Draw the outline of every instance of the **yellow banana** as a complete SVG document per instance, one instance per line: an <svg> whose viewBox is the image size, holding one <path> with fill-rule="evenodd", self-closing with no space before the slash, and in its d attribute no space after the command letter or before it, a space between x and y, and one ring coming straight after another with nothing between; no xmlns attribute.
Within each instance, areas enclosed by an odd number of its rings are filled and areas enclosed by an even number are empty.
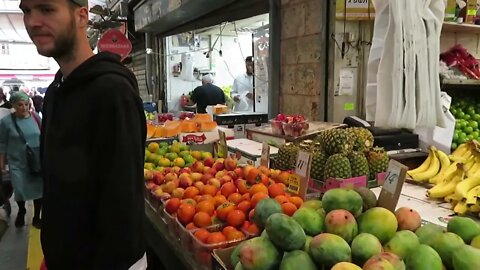
<svg viewBox="0 0 480 270"><path fill-rule="evenodd" d="M455 192L455 188L457 184L461 181L462 177L461 174L457 174L449 181L445 181L438 184L430 189L426 191L426 196L430 198L443 198Z"/></svg>
<svg viewBox="0 0 480 270"><path fill-rule="evenodd" d="M453 153L450 155L455 157L459 157L463 156L464 153L468 151L468 145L466 144L461 144L461 145L457 147Z"/></svg>
<svg viewBox="0 0 480 270"><path fill-rule="evenodd" d="M467 152L464 153L461 157L467 160L471 158L473 155L472 150L471 152L470 147Z"/></svg>
<svg viewBox="0 0 480 270"><path fill-rule="evenodd" d="M473 155L469 158L468 158L465 164L465 170L468 171L472 169L475 164L475 158Z"/></svg>
<svg viewBox="0 0 480 270"><path fill-rule="evenodd" d="M443 152L439 150L436 151L437 156L440 161L441 168L440 170L434 177L430 178L429 179L429 183L435 184L439 182L444 176L446 171L450 169L451 164L450 160L447 155ZM453 169L454 170L456 169L456 165Z"/></svg>
<svg viewBox="0 0 480 270"><path fill-rule="evenodd" d="M480 167L480 163L477 162L475 158L475 160L473 166L469 169L468 169L466 173L468 178L469 177L476 175L479 171Z"/></svg>
<svg viewBox="0 0 480 270"><path fill-rule="evenodd" d="M424 171L428 169L433 158L433 154L434 155L432 151L429 151L429 154L425 161L418 167L415 169L413 169L406 172L411 176L414 174L417 174Z"/></svg>
<svg viewBox="0 0 480 270"><path fill-rule="evenodd" d="M428 169L422 172L414 174L410 174L410 175L414 181L421 182L425 181L437 175L440 169L440 162L435 153L435 151L431 151L432 153L432 158Z"/></svg>
<svg viewBox="0 0 480 270"><path fill-rule="evenodd" d="M469 191L471 189L476 186L480 185L480 176L472 176L462 181L457 185L455 189L455 193L458 197L467 198L467 194Z"/></svg>
<svg viewBox="0 0 480 270"><path fill-rule="evenodd" d="M459 198L454 194L456 193L451 193L453 194L450 194L444 197L444 201L448 203L452 204L456 203L462 199L460 198Z"/></svg>
<svg viewBox="0 0 480 270"><path fill-rule="evenodd" d="M476 204L477 200L477 197L480 193L480 185L478 185L474 187L467 192L466 201L467 205Z"/></svg>
<svg viewBox="0 0 480 270"><path fill-rule="evenodd" d="M480 206L476 204L472 204L474 205L467 205L468 211L472 213L476 213L480 212Z"/></svg>
<svg viewBox="0 0 480 270"><path fill-rule="evenodd" d="M456 214L460 215L464 215L467 212L468 208L465 202L461 201L457 203L453 210Z"/></svg>

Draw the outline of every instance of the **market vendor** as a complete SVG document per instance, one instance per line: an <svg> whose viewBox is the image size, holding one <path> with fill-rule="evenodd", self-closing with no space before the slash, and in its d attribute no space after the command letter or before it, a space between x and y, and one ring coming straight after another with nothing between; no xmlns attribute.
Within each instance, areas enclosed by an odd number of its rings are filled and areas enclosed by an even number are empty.
<svg viewBox="0 0 480 270"><path fill-rule="evenodd" d="M210 105L225 104L225 97L224 93L221 88L213 84L213 79L211 75L207 74L202 77L202 85L194 89L190 99L197 104L197 113L206 113L206 107Z"/></svg>
<svg viewBox="0 0 480 270"><path fill-rule="evenodd" d="M234 111L253 111L253 75L254 65L252 57L248 56L245 60L246 68L246 73L240 75L235 78L232 89L231 96L235 102Z"/></svg>

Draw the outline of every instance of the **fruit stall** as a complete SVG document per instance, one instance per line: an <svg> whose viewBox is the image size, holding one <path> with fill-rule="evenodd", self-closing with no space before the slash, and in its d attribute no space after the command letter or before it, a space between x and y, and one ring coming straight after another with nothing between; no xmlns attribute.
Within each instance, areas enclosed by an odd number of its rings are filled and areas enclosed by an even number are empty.
<svg viewBox="0 0 480 270"><path fill-rule="evenodd" d="M245 139L227 140L228 156L218 158L215 152L198 150L194 146L177 141L153 141L148 143L145 154L145 203L148 222L146 231L149 246L165 269L290 269L294 267L304 269L415 269L448 269L461 270L480 269L480 226L476 218L479 212L480 179L476 174L480 168L478 144L474 141L462 144L450 156L432 146L425 161L416 168L409 168L397 191L393 209L385 205L382 198L391 168L391 159L384 149L376 146L375 138L367 128L338 126L334 128L324 129L306 138L296 138L279 146L267 148L269 162L264 162L266 143ZM304 195L297 189L296 185L303 185ZM305 160L307 170L298 167Z"/></svg>

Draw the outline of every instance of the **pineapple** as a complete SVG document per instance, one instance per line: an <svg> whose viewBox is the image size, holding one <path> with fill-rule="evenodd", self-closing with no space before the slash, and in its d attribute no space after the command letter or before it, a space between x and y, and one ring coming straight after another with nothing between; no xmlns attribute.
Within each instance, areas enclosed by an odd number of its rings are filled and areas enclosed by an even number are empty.
<svg viewBox="0 0 480 270"><path fill-rule="evenodd" d="M362 152L351 152L348 156L348 158L350 162L352 174L352 177L362 176L366 176L369 177L369 165L367 160L365 156Z"/></svg>
<svg viewBox="0 0 480 270"><path fill-rule="evenodd" d="M349 132L344 129L333 129L331 130L325 131L325 134L322 134L319 139L323 141L325 145L325 149L327 154L331 155L336 154L347 154L352 151L353 147L353 139Z"/></svg>
<svg viewBox="0 0 480 270"><path fill-rule="evenodd" d="M353 128L348 128L347 131L354 137L354 141L353 150L356 151L365 152L370 150L373 146L374 138L372 134L368 129L364 128L356 127L351 127Z"/></svg>
<svg viewBox="0 0 480 270"><path fill-rule="evenodd" d="M278 152L277 156L275 160L275 164L277 169L286 170L294 169L299 149L294 143L288 143L282 146L281 146Z"/></svg>
<svg viewBox="0 0 480 270"><path fill-rule="evenodd" d="M389 158L387 154L383 148L375 147L366 154L369 165L370 177L370 179L374 179L376 178L376 174L381 172L385 172L387 169L389 161Z"/></svg>
<svg viewBox="0 0 480 270"><path fill-rule="evenodd" d="M310 153L312 161L311 162L310 177L316 180L321 180L323 179L324 167L326 162L328 158L328 155L320 149L316 149Z"/></svg>
<svg viewBox="0 0 480 270"><path fill-rule="evenodd" d="M350 178L352 175L349 159L344 155L342 154L334 154L329 157L325 165L324 172L324 179L333 178Z"/></svg>

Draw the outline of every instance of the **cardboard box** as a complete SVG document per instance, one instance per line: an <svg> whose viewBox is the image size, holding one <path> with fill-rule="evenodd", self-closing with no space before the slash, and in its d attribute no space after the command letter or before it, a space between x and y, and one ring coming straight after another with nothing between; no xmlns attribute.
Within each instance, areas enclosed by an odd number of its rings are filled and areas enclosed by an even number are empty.
<svg viewBox="0 0 480 270"><path fill-rule="evenodd" d="M219 140L219 135L218 130L221 130L225 132L227 140L230 139L234 138L234 134L233 130L226 128L219 127L209 132L202 132L184 133L180 133L178 136L179 141L183 143L192 144L206 144L213 143Z"/></svg>
<svg viewBox="0 0 480 270"><path fill-rule="evenodd" d="M222 249L217 249L213 250L212 257L213 257L212 264L212 269L215 270L234 270L234 266L231 265L231 262L230 258L231 254L236 247L234 246L228 248Z"/></svg>
<svg viewBox="0 0 480 270"><path fill-rule="evenodd" d="M247 139L236 139L227 141L228 153L229 156L237 156L239 164L249 164L255 166L260 166L261 161L262 149L262 143ZM270 157L275 157L278 153L278 148L274 147L270 147Z"/></svg>

